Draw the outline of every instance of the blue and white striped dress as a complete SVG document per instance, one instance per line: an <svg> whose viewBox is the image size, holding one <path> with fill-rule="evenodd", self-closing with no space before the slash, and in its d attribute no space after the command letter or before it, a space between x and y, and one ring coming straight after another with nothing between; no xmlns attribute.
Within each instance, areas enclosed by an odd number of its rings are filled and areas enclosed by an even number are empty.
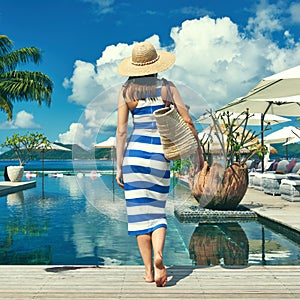
<svg viewBox="0 0 300 300"><path fill-rule="evenodd" d="M132 112L134 128L126 149L123 162L123 173L124 187L128 219L128 235L137 235L151 233L156 229L162 227L167 227L165 208L170 186L170 163L164 156L159 134L156 126L156 122L153 113L156 110L165 106L165 105L160 97L142 100L139 100L137 107Z"/></svg>

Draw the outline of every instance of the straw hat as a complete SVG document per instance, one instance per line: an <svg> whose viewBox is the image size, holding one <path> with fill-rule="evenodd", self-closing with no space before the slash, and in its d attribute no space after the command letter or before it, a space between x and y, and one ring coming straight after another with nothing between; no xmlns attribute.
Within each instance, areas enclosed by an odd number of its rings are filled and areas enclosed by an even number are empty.
<svg viewBox="0 0 300 300"><path fill-rule="evenodd" d="M141 42L134 45L132 52L132 56L125 59L119 64L118 69L119 74L123 76L140 76L153 74L158 73L167 69L173 65L175 61L175 57L172 53L162 50L156 50L152 44L148 42Z"/></svg>

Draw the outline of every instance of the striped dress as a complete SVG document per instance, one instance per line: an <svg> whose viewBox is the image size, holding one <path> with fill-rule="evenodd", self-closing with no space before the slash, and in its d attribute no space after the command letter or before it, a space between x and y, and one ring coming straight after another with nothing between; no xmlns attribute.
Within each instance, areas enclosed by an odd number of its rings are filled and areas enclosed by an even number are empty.
<svg viewBox="0 0 300 300"><path fill-rule="evenodd" d="M134 128L126 149L124 156L122 171L123 171L124 188L128 219L128 235L137 235L151 233L156 229L162 227L167 227L165 208L170 186L170 163L164 156L162 147L153 112L156 110L165 106L161 97L140 100L137 106L132 112Z"/></svg>

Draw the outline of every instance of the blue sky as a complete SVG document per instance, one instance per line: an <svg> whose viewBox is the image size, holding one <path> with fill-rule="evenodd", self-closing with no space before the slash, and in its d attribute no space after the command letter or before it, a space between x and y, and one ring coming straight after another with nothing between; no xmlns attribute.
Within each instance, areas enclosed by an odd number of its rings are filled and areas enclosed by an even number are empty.
<svg viewBox="0 0 300 300"><path fill-rule="evenodd" d="M115 0L0 0L0 34L8 35L13 41L16 48L35 46L43 50L43 59L39 66L26 66L21 68L41 71L50 76L54 83L53 102L50 108L30 102L14 103L13 122L7 123L5 114L0 112L1 141L14 132L38 131L43 133L52 141L67 143L76 143L85 147L91 147L94 143L102 141L112 134L115 127L118 90L125 79L117 74L116 69L121 59L130 55L133 43L148 39L157 47L175 52L176 64L161 75L174 81L179 87L186 103L190 105L193 116L198 117L209 108L216 109L234 99L247 93L261 78L300 64L300 1L234 0L223 1L213 0L201 1L191 0L157 1L135 0L129 1Z"/></svg>

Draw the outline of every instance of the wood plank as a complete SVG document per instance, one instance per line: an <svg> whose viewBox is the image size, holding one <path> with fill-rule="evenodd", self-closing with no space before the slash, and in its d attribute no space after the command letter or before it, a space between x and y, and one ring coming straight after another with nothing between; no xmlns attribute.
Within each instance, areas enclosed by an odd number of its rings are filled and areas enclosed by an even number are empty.
<svg viewBox="0 0 300 300"><path fill-rule="evenodd" d="M0 299L119 299L151 299L155 298L166 299L266 299L300 299L300 287L298 283L300 278L300 267L256 266L240 269L229 269L218 266L209 268L187 267L168 267L169 282L165 288L157 288L154 283L145 283L142 278L144 270L142 266L120 266L95 268L90 266L0 266Z"/></svg>

